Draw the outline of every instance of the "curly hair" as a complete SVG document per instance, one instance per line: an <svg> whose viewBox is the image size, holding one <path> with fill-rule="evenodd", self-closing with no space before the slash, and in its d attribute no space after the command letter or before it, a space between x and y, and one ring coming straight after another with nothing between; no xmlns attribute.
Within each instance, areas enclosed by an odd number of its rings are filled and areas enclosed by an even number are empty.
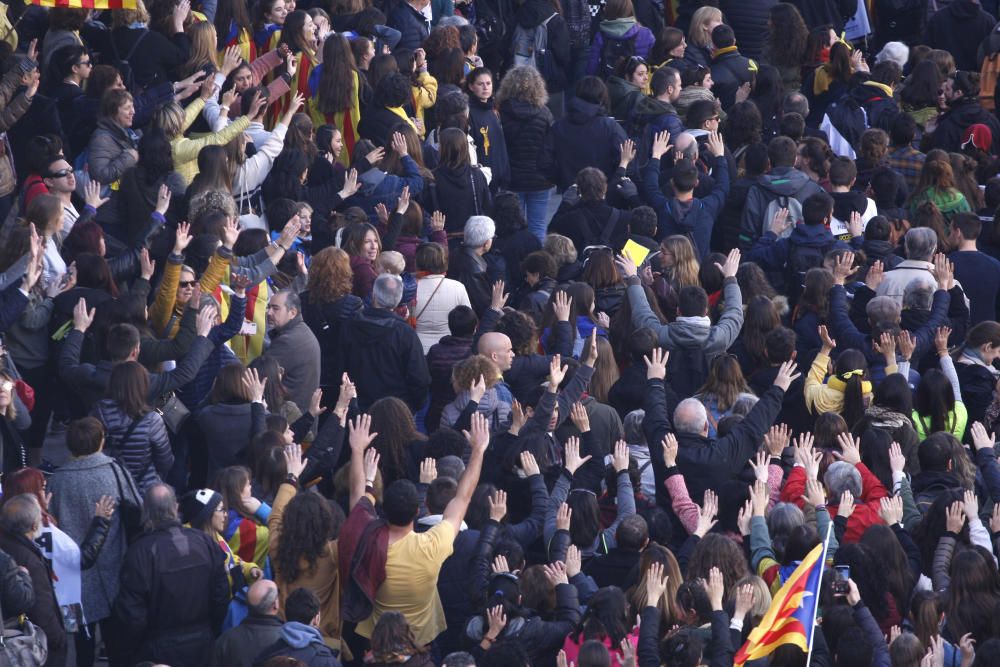
<svg viewBox="0 0 1000 667"><path fill-rule="evenodd" d="M502 80L496 98L498 106L509 100L523 101L535 107L544 107L548 101L548 94L544 79L534 67L528 66L518 66L509 70Z"/></svg>
<svg viewBox="0 0 1000 667"><path fill-rule="evenodd" d="M455 365L452 371L452 385L457 393L468 389L477 381L480 376L484 378L487 388L495 386L502 378L502 374L495 362L483 355L473 355Z"/></svg>
<svg viewBox="0 0 1000 667"><path fill-rule="evenodd" d="M330 246L313 255L307 282L310 301L317 304L334 302L353 290L353 275L348 254L342 249Z"/></svg>
<svg viewBox="0 0 1000 667"><path fill-rule="evenodd" d="M518 355L530 355L535 353L538 335L536 323L530 316L522 311L509 311L503 315L495 327L495 331L507 335L511 341L514 352Z"/></svg>
<svg viewBox="0 0 1000 667"><path fill-rule="evenodd" d="M274 561L276 578L288 584L296 581L302 575L314 572L317 561L328 549L329 542L336 537L337 524L329 502L320 495L313 493L299 493L288 504L284 512L281 535Z"/></svg>
<svg viewBox="0 0 1000 667"><path fill-rule="evenodd" d="M765 48L767 55L767 61L776 66L793 67L797 68L801 67L805 53L809 32L804 20L797 7L789 3L782 2L771 7L769 18L772 25Z"/></svg>
<svg viewBox="0 0 1000 667"><path fill-rule="evenodd" d="M439 57L450 49L461 48L460 34L458 28L454 26L444 26L438 25L432 29L423 44L428 60L433 60Z"/></svg>
<svg viewBox="0 0 1000 667"><path fill-rule="evenodd" d="M745 101L733 105L728 112L726 123L723 131L726 145L738 148L742 146L746 146L761 142L762 138L762 117L757 105L750 101Z"/></svg>

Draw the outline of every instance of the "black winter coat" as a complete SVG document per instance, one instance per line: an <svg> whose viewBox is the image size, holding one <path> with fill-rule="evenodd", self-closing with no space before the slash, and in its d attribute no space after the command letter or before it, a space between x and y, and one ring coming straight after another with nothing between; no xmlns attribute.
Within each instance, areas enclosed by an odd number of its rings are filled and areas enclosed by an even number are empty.
<svg viewBox="0 0 1000 667"><path fill-rule="evenodd" d="M520 100L509 100L501 104L499 111L509 158L511 174L509 188L516 192L540 191L550 188L551 184L542 174L539 157L543 150L543 145L553 123L552 114L546 106L537 107Z"/></svg>
<svg viewBox="0 0 1000 667"><path fill-rule="evenodd" d="M630 215L628 211L618 210L618 215L613 228L605 235L605 230L612 222L612 215L615 210L603 199L598 202L587 202L581 201L575 205L562 208L553 218L549 228L550 232L558 233L568 237L573 241L578 253L582 255L584 248L593 245L609 245L615 249L620 249L627 239ZM603 242L601 238L608 238L608 243Z"/></svg>
<svg viewBox="0 0 1000 667"><path fill-rule="evenodd" d="M458 169L439 165L434 171L435 181L428 191L432 193L431 210L441 211L445 216L445 231L449 233L461 233L469 217L476 215L487 215L492 206L492 196L485 176L480 168L466 165Z"/></svg>
<svg viewBox="0 0 1000 667"><path fill-rule="evenodd" d="M727 110L735 104L737 91L740 86L753 80L756 69L752 64L749 59L734 49L713 57L711 63L711 72L714 83L713 91L720 101L722 108Z"/></svg>
<svg viewBox="0 0 1000 667"><path fill-rule="evenodd" d="M219 403L206 406L195 414L195 420L208 455L208 479L212 478L215 472L225 467L236 465L246 465L249 461L245 451L255 436L266 429L266 411L260 403L247 403L231 404Z"/></svg>
<svg viewBox="0 0 1000 667"><path fill-rule="evenodd" d="M385 107L378 104L373 104L363 111L361 119L358 125L358 132L362 138L370 140L379 147L390 148L393 129L400 124L408 122L394 112Z"/></svg>
<svg viewBox="0 0 1000 667"><path fill-rule="evenodd" d="M186 32L180 32L168 37L156 30L150 29L146 33L130 61L137 91L162 82L173 80L175 70L187 61L190 55L191 42ZM103 62L113 64L114 56L112 41L120 58L124 59L140 38L142 31L126 27L119 27L107 32L105 43L100 46Z"/></svg>
<svg viewBox="0 0 1000 667"><path fill-rule="evenodd" d="M413 328L394 312L373 308L366 308L359 316L347 321L341 336L340 352L344 359L343 368L357 384L359 407L364 410L381 397L392 396L403 399L415 412L423 407L430 383L430 378L422 346Z"/></svg>
<svg viewBox="0 0 1000 667"><path fill-rule="evenodd" d="M614 119L609 117L607 109L575 97L567 102L567 115L553 125L546 137L543 152L538 165L547 178L556 184L560 193L573 184L579 171L588 166L600 169L610 181L618 166L620 147L627 137L625 131Z"/></svg>
<svg viewBox="0 0 1000 667"><path fill-rule="evenodd" d="M19 569L18 564L12 556L4 551L0 550L0 600L5 620L27 613L34 603L35 596L30 574Z"/></svg>
<svg viewBox="0 0 1000 667"><path fill-rule="evenodd" d="M990 33L996 21L994 17L984 11L977 0L954 0L949 5L935 13L928 22L926 33L926 43L933 48L945 50L954 55L956 69L970 71L978 71L977 52L979 45Z"/></svg>
<svg viewBox="0 0 1000 667"><path fill-rule="evenodd" d="M213 639L219 634L230 600L230 590L225 565L225 554L213 538L202 531L174 525L144 533L128 548L122 568L119 594L115 604L115 616L121 628L120 635L129 664L146 660L178 667L199 667L209 663Z"/></svg>
<svg viewBox="0 0 1000 667"><path fill-rule="evenodd" d="M420 47L429 34L429 26L423 15L414 9L404 0L389 0L386 9L386 25L400 32L401 36L399 41L395 48L413 50Z"/></svg>
<svg viewBox="0 0 1000 667"><path fill-rule="evenodd" d="M853 16L857 8L856 0L787 0L798 8L809 30L828 24L832 24L835 32L839 35L842 31L846 22Z"/></svg>
<svg viewBox="0 0 1000 667"><path fill-rule="evenodd" d="M491 287L492 283L487 272L488 268L486 260L475 255L473 251L463 245L456 248L450 258L447 277L460 282L465 285L471 305L476 314L481 318L490 305L491 301Z"/></svg>
<svg viewBox="0 0 1000 667"><path fill-rule="evenodd" d="M938 148L951 152L960 151L964 131L973 124L985 124L993 133L992 154L1000 153L1000 123L995 115L982 107L977 98L972 97L953 101L949 104L949 109L940 116L937 127L932 134L925 134L921 144L921 150L928 153L930 149Z"/></svg>
<svg viewBox="0 0 1000 667"><path fill-rule="evenodd" d="M244 667L251 666L259 654L279 640L282 622L277 616L261 616L252 611L238 626L223 633L214 643L210 667L225 667L230 665Z"/></svg>
<svg viewBox="0 0 1000 667"><path fill-rule="evenodd" d="M430 385L431 401L425 421L429 432L434 432L439 425L442 411L456 396L451 380L453 367L458 363L472 354L472 337L459 337L451 335L447 335L431 347L426 356L430 377Z"/></svg>
<svg viewBox="0 0 1000 667"><path fill-rule="evenodd" d="M469 106L469 132L474 140L478 159L481 164L490 168L492 173L490 187L494 192L507 187L510 181L510 163L502 123L491 99L485 103L470 95Z"/></svg>
<svg viewBox="0 0 1000 667"><path fill-rule="evenodd" d="M749 58L758 60L762 57L769 34L768 22L771 8L777 4L778 0L722 0L719 6L725 17L727 25L732 25L740 52Z"/></svg>
<svg viewBox="0 0 1000 667"><path fill-rule="evenodd" d="M326 391L339 392L343 369L338 365L336 352L340 345L340 338L346 321L358 317L364 306L362 300L352 294L347 294L332 302L323 304L315 303L310 299L310 291L300 293L303 319L312 331L320 345L321 353L321 362L320 385Z"/></svg>
<svg viewBox="0 0 1000 667"><path fill-rule="evenodd" d="M45 667L64 667L67 655L67 635L64 628L62 613L53 588L51 566L34 543L22 535L15 535L4 532L0 536L0 548L20 565L28 570L34 595L34 602L27 610L28 618L44 631L48 644L48 657L45 663ZM4 615L11 615L10 611L5 608Z"/></svg>

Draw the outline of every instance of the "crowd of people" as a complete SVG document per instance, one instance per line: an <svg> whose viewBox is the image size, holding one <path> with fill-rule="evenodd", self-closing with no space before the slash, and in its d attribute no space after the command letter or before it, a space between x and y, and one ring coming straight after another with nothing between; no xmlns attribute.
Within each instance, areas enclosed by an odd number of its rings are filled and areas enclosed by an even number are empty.
<svg viewBox="0 0 1000 667"><path fill-rule="evenodd" d="M0 603L2 659L14 665L225 667L321 666L707 667L979 667L1000 665L1000 338L1000 27L997 3L986 0L202 0L137 0L122 9L46 8L17 1L0 5ZM819 544L827 554L814 629L771 618L771 599ZM762 627L785 628L762 649L740 649Z"/></svg>

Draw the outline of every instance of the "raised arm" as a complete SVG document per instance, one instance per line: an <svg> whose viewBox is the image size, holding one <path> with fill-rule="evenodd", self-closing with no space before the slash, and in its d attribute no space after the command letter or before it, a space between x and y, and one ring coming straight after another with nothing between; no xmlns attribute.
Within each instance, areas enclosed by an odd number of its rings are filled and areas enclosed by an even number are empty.
<svg viewBox="0 0 1000 667"><path fill-rule="evenodd" d="M478 484L484 455L489 442L489 426L486 417L478 413L473 416L471 433L467 431L464 433L471 446L471 452L469 461L459 483L455 497L449 502L444 511L442 520L452 524L456 535L459 532L474 491Z"/></svg>

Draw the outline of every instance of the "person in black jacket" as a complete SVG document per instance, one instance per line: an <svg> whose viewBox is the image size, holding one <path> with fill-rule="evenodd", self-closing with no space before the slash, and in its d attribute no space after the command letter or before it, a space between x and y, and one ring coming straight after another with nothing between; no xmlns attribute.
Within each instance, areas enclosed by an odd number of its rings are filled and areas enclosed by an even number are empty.
<svg viewBox="0 0 1000 667"><path fill-rule="evenodd" d="M364 411L379 398L394 396L405 401L413 411L420 410L426 401L430 380L423 348L413 328L394 311L402 299L403 283L399 276L384 273L375 280L372 293L372 306L364 309L360 316L346 321L340 340L341 346L338 351L343 358L342 367L356 383L358 404Z"/></svg>
<svg viewBox="0 0 1000 667"><path fill-rule="evenodd" d="M585 564L584 573L593 578L599 587L616 585L620 586L628 579L631 572L639 563L641 553L649 542L648 525L643 517L636 514L627 517L619 524L615 533L615 545L607 554L594 557Z"/></svg>
<svg viewBox="0 0 1000 667"><path fill-rule="evenodd" d="M856 0L786 0L795 5L802 15L807 27L811 30L828 24L833 26L834 31L838 36L843 31L845 24L855 13L857 9Z"/></svg>
<svg viewBox="0 0 1000 667"><path fill-rule="evenodd" d="M491 248L495 234L495 225L491 219L485 216L473 216L465 222L462 245L457 247L450 258L447 277L464 284L474 311L481 318L491 302L491 286L494 281L490 279L488 263L485 257Z"/></svg>
<svg viewBox="0 0 1000 667"><path fill-rule="evenodd" d="M30 573L20 567L12 556L0 549L0 606L3 610L4 620L15 618L28 612L34 603L35 596Z"/></svg>
<svg viewBox="0 0 1000 667"><path fill-rule="evenodd" d="M469 96L469 131L475 143L478 161L482 164L490 168L492 173L490 188L493 193L506 188L510 181L510 163L502 126L493 98L494 81L492 72L485 68L479 68L470 72L466 78L466 85Z"/></svg>
<svg viewBox="0 0 1000 667"><path fill-rule="evenodd" d="M564 235L571 239L581 256L587 246L609 246L616 250L622 247L627 239L630 217L629 211L612 207L606 200L608 183L603 173L595 168L589 167L581 170L577 177L575 192L570 191L564 196L562 205L553 218L550 228L552 232ZM630 196L637 196L635 185L627 181ZM620 170L624 174L624 166ZM571 197L574 193L579 197Z"/></svg>
<svg viewBox="0 0 1000 667"><path fill-rule="evenodd" d="M563 94L568 83L568 73L570 65L570 34L565 20L551 0L523 0L514 16L515 27L510 28L511 35L517 27L530 32L540 26L546 30L546 51L544 55L545 62L538 65L544 74L545 89L549 94L549 98L546 102L555 118L562 117L564 111Z"/></svg>
<svg viewBox="0 0 1000 667"><path fill-rule="evenodd" d="M712 30L712 41L714 49L711 64L712 76L714 83L713 91L720 101L723 109L727 110L735 104L737 90L745 84L752 82L757 71L757 64L740 53L733 30L729 25L721 24Z"/></svg>
<svg viewBox="0 0 1000 667"><path fill-rule="evenodd" d="M429 35L429 22L421 10L429 4L430 0L414 0L410 2L403 0L390 0L386 9L386 18L385 25L401 32L401 37L394 48L414 50L420 47Z"/></svg>
<svg viewBox="0 0 1000 667"><path fill-rule="evenodd" d="M656 482L657 504L663 507L670 507L670 497L664 484L668 471L662 458L664 437L675 437L679 445L677 467L687 482L691 498L700 503L706 489L719 489L739 473L756 450L764 435L772 425L781 408L784 394L794 380L800 377L793 362L787 362L781 366L770 389L765 392L747 415L726 435L713 441L708 439L708 420L704 405L698 399L688 398L677 403L676 396L664 381L666 370L664 355L655 349L647 371L647 389L643 428L650 451L650 457Z"/></svg>
<svg viewBox="0 0 1000 667"><path fill-rule="evenodd" d="M434 172L435 194L434 200L435 209L445 215L445 231L453 232L462 229L466 221L472 217L486 214L492 206L492 196L486 178L481 169L470 164L468 134L457 128L443 129L438 135L440 151L438 165Z"/></svg>
<svg viewBox="0 0 1000 667"><path fill-rule="evenodd" d="M48 645L48 656L45 666L64 667L67 655L67 635L63 625L62 613L53 588L51 566L33 541L42 531L42 510L37 498L29 493L6 498L0 513L0 548L29 574L34 601L26 610L31 620L44 631ZM5 607L4 614L9 616L12 612Z"/></svg>
<svg viewBox="0 0 1000 667"><path fill-rule="evenodd" d="M214 644L210 667L249 667L261 651L268 647L279 639L282 623L278 615L280 609L277 586L273 581L262 579L254 583L247 592L246 600L249 612L240 624L222 634Z"/></svg>
<svg viewBox="0 0 1000 667"><path fill-rule="evenodd" d="M764 55L764 46L768 39L770 28L770 9L777 4L779 0L722 0L719 6L729 24L733 26L741 52L748 58L759 59Z"/></svg>
<svg viewBox="0 0 1000 667"><path fill-rule="evenodd" d="M137 92L163 82L172 80L174 71L188 60L191 49L191 41L184 29L184 23L190 11L190 7L177 2L169 19L171 33L169 37L158 30L147 27L132 27L137 23L147 24L150 20L149 14L141 4L134 10L123 10L113 14L113 29L106 33L106 43L99 45L103 63L112 63L116 60L128 60L134 80L134 87ZM126 80L126 86L131 84Z"/></svg>
<svg viewBox="0 0 1000 667"><path fill-rule="evenodd" d="M548 98L545 81L533 67L521 66L510 69L502 81L497 98L511 169L510 190L518 194L525 209L529 228L541 241L544 237L548 222L546 215L551 185L540 169L540 156L543 151L542 147L553 123L553 116L546 105ZM536 3L542 0L529 0Z"/></svg>
<svg viewBox="0 0 1000 667"><path fill-rule="evenodd" d="M121 639L130 664L144 660L175 665L204 665L209 663L213 640L219 633L229 604L230 591L225 564L226 555L213 538L203 531L182 527L177 515L177 501L172 487L157 483L148 490L143 504L146 531L128 548L122 568L120 591L114 607L117 620L122 630Z"/></svg>
<svg viewBox="0 0 1000 667"><path fill-rule="evenodd" d="M1000 122L994 114L984 109L979 101L979 85L973 73L958 71L942 83L942 92L948 109L939 117L937 127L933 133L925 134L920 147L924 153L936 148L951 152L960 151L964 131L973 124L983 124L990 128L993 139L991 154L1000 154Z"/></svg>
<svg viewBox="0 0 1000 667"><path fill-rule="evenodd" d="M314 592L306 588L297 588L291 592L285 602L285 622L281 627L278 639L271 645L264 649L253 663L256 666L265 664L269 658L280 656L290 658L313 667L340 667L340 663L331 649L325 645L319 626L321 615L320 601Z"/></svg>
<svg viewBox="0 0 1000 667"><path fill-rule="evenodd" d="M601 79L588 75L577 83L574 96L567 104L567 117L558 120L546 135L544 147L538 161L538 168L555 183L558 191L563 192L572 185L581 169L591 166L599 169L609 178L614 175L620 156L620 149L627 137L621 125L608 116L610 105L607 87Z"/></svg>

